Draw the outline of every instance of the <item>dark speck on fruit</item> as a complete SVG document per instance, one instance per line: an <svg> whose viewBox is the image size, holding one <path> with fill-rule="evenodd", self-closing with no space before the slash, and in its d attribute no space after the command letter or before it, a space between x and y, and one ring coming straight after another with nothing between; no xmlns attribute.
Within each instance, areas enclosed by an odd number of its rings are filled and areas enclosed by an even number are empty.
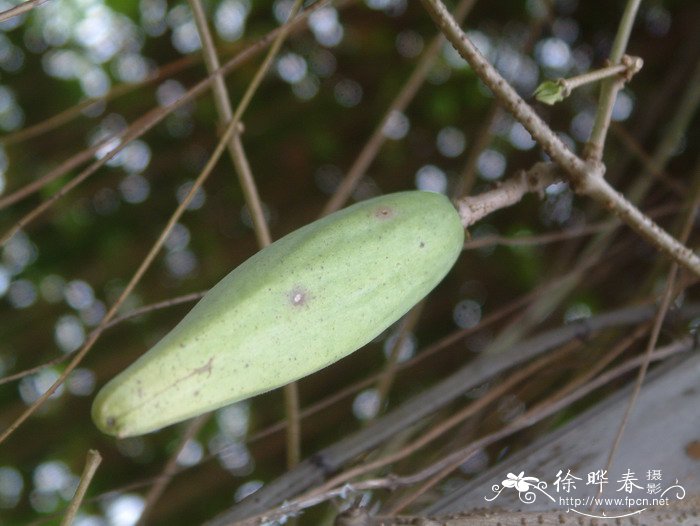
<svg viewBox="0 0 700 526"><path fill-rule="evenodd" d="M376 218L381 219L388 219L394 216L394 210L391 208L387 206L382 206L376 209L374 214Z"/></svg>

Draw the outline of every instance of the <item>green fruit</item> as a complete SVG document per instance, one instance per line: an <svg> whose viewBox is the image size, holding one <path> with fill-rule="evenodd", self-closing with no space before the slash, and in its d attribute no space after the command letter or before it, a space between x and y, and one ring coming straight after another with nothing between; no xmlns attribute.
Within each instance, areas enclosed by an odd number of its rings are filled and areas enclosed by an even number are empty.
<svg viewBox="0 0 700 526"><path fill-rule="evenodd" d="M447 198L435 193L414 191L392 194L361 202L296 230L251 257L214 286L171 332L139 359L111 381L98 393L92 408L93 421L104 433L124 437L146 433L283 385L310 374L338 360L371 341L406 312L436 286L451 268L463 247L464 231L457 212Z"/></svg>

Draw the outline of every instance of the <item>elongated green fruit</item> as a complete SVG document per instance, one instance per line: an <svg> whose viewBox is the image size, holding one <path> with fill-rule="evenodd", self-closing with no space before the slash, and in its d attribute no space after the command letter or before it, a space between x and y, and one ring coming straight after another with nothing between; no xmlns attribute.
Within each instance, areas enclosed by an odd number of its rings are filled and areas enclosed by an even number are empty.
<svg viewBox="0 0 700 526"><path fill-rule="evenodd" d="M295 231L254 255L216 284L170 333L99 392L92 407L93 420L103 432L121 437L146 433L280 386L317 371L365 345L403 315L439 283L453 265L463 246L464 231L456 210L444 196L435 193L412 191L392 194L361 202Z"/></svg>

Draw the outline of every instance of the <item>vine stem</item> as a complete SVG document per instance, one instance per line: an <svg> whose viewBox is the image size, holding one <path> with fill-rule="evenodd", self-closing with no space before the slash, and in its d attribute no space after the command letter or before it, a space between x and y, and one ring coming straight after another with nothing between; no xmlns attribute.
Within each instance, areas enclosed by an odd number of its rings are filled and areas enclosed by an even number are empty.
<svg viewBox="0 0 700 526"><path fill-rule="evenodd" d="M605 142L611 120L613 107L619 90L624 86L625 78L609 78L602 83L597 110L592 130L584 154L587 159L594 161L601 161ZM617 65L622 61L641 0L628 0L624 10L610 54L609 61L611 65Z"/></svg>
<svg viewBox="0 0 700 526"><path fill-rule="evenodd" d="M460 199L456 203L462 223L465 228L473 224L496 210L510 206L520 201L525 194L532 192L541 194L546 187L554 183L557 179L559 169L555 164L542 162L536 164L530 169L526 171L522 170L493 190L487 191L475 196L466 196Z"/></svg>
<svg viewBox="0 0 700 526"><path fill-rule="evenodd" d="M207 422L209 414L205 414L198 417L191 421L188 425L180 440L176 449L169 459L154 483L149 490L146 496L143 509L136 525L137 526L144 526L149 519L155 504L161 497L170 481L177 471L177 460L189 441L193 440Z"/></svg>
<svg viewBox="0 0 700 526"><path fill-rule="evenodd" d="M61 522L61 526L71 526L74 522L75 518L89 486L102 460L100 453L96 450L89 450L87 456L86 464L79 483L72 500Z"/></svg>
<svg viewBox="0 0 700 526"><path fill-rule="evenodd" d="M22 3L4 11L0 12L0 22L4 22L4 21L19 15L27 12L40 5L44 3L49 0L29 0Z"/></svg>
<svg viewBox="0 0 700 526"><path fill-rule="evenodd" d="M575 155L524 100L515 91L510 85L480 53L458 25L440 0L422 0L426 9L451 43L503 105L528 131L544 150L563 170L577 193L588 196L605 206L662 252L700 277L700 259L690 250L667 233L606 182L603 176L605 171L604 165L596 160L584 160Z"/></svg>
<svg viewBox="0 0 700 526"><path fill-rule="evenodd" d="M407 313L402 320L395 339L383 370L380 374L379 379L376 384L379 411L382 411L386 403L393 383L399 369L399 365L403 348L410 334L414 329L420 317L426 302L422 300ZM368 420L368 424L372 422L379 412L374 417Z"/></svg>
<svg viewBox="0 0 700 526"><path fill-rule="evenodd" d="M215 72L220 69L220 63L212 36L208 25L204 8L199 0L189 0L201 42L204 59L209 74L215 74L212 90L220 124L224 127L233 117L233 112L223 75ZM261 249L271 243L271 237L267 223L265 219L259 194L254 178L244 157L244 152L240 142L239 134L235 133L228 145L228 150L239 177L239 182L242 188L246 199L246 203L251 213L252 222ZM268 56L279 48L279 39L286 37L286 32L281 32L273 44ZM242 118L243 111L238 111L238 117ZM254 81L254 90L258 87L259 83Z"/></svg>
<svg viewBox="0 0 700 526"><path fill-rule="evenodd" d="M569 95L572 90L584 85L610 78L616 78L622 75L629 78L641 69L643 65L643 60L639 57L634 57L624 56L620 64L603 68L589 72L566 79L561 79L559 82Z"/></svg>

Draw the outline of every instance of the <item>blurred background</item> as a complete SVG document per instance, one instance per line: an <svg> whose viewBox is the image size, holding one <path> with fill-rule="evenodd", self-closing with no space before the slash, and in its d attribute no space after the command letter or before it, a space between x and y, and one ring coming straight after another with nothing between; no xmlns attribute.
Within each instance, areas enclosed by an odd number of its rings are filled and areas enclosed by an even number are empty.
<svg viewBox="0 0 700 526"><path fill-rule="evenodd" d="M421 189L449 194L478 193L545 157L522 126L498 109L491 96L451 46L442 44L415 96L402 111L388 111L438 33L419 1L360 0L322 7L288 38L245 115L242 140L275 239L317 218L383 117L381 148L352 193L349 203L391 191ZM2 234L121 142L116 136L151 109L170 105L206 75L197 29L188 2L176 0L50 0L30 12L0 23L0 225ZM439 339L466 328L474 330L415 366L399 371L385 401L371 383L302 421L303 457L337 440L444 377L488 348L575 320L656 298L670 264L627 228L619 228L559 295L543 292L551 301L536 315L522 314L533 297L493 324L480 330L481 319L565 275L589 256L591 233L610 217L594 203L577 197L564 183L487 218L469 230L472 241L401 342L398 362L410 360ZM217 142L218 118L209 90L171 113L13 236L0 250L0 378L61 359L79 348L123 289L203 167ZM191 307L191 301L131 318L107 330L62 387L0 446L0 524L57 524L75 489L88 449L98 449L104 457L76 523L80 526L130 526L138 520L149 488L178 445L184 425L141 437L117 441L100 433L90 421L90 406L97 389L160 339ZM610 179L621 192L634 191L640 205L676 236L689 193L698 181L698 120L685 101L700 89L692 79L698 64L700 4L692 0L643 1L628 51L644 59L644 68L618 96L605 157ZM540 81L572 76L604 65L625 1L512 0L475 3L464 26L477 46L528 101ZM214 516L285 471L285 432L249 439L284 417L281 390L217 411L177 457L178 473L150 513L152 524L195 524ZM225 154L169 237L162 251L119 313L206 289L258 250L249 215L230 158ZM413 456L395 469L408 473L455 444L503 425L605 353L619 332L590 344L582 360L555 362L537 383L523 385L424 453ZM222 63L239 54L286 20L292 1L211 0L204 3ZM382 370L398 338L398 325L350 357L300 382L301 405L307 407ZM534 105L571 148L580 153L594 120L597 90L596 86L580 89L558 106ZM0 383L0 427L4 429L57 379L65 360ZM581 409L573 409L483 451L481 468L515 450ZM258 53L225 78L234 108L263 58ZM103 145L26 196L15 194L101 141ZM329 510L311 512L308 524L325 524ZM661 335L668 340L689 330L685 322ZM677 307L694 296L692 287L677 298ZM552 241L540 236L555 232L575 233ZM0 11L13 7L11 0L0 0ZM531 242L515 245L507 241L521 238Z"/></svg>

